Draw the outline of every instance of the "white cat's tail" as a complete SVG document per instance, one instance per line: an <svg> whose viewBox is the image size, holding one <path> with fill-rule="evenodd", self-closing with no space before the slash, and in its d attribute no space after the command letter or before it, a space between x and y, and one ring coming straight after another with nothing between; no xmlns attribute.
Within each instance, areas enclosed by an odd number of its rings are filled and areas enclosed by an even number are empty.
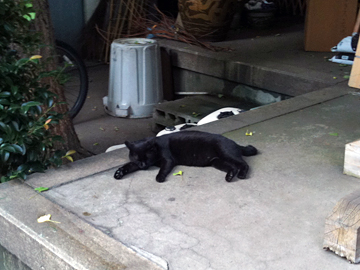
<svg viewBox="0 0 360 270"><path fill-rule="evenodd" d="M249 145L245 147L241 146L242 154L244 156L252 156L257 154L258 152L256 148L251 145Z"/></svg>

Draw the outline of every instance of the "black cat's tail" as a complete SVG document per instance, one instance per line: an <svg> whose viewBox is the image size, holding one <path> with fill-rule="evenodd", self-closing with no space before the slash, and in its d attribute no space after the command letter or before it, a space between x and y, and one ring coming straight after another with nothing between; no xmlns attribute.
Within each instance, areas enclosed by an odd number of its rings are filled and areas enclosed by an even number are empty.
<svg viewBox="0 0 360 270"><path fill-rule="evenodd" d="M257 154L258 152L256 148L251 145L249 145L245 147L241 146L242 154L244 156L252 156Z"/></svg>

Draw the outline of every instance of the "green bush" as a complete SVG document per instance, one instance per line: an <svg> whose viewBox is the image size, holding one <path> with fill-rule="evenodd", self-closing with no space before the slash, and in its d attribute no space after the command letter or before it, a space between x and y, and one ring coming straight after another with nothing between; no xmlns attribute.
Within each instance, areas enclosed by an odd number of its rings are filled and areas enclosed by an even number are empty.
<svg viewBox="0 0 360 270"><path fill-rule="evenodd" d="M40 63L47 59L38 59L42 56L24 57L24 55L30 56L33 52L37 51L40 45L39 36L31 28L32 23L28 16L33 11L29 0L0 0L0 7L0 181L4 182L16 178L26 179L26 175L35 172L42 172L50 166L60 166L65 153L53 150L54 142L63 139L59 136L52 135L48 126L56 124L62 116L53 110L56 97L43 82L45 77L56 76L56 72L45 72Z"/></svg>

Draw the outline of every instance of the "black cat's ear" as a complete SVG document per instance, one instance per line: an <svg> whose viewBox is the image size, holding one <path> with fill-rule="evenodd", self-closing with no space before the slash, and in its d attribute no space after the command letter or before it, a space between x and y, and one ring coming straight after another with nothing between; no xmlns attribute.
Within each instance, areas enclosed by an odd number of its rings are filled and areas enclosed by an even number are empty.
<svg viewBox="0 0 360 270"><path fill-rule="evenodd" d="M132 147L132 143L131 143L127 141L125 141L125 143L126 147L130 150Z"/></svg>

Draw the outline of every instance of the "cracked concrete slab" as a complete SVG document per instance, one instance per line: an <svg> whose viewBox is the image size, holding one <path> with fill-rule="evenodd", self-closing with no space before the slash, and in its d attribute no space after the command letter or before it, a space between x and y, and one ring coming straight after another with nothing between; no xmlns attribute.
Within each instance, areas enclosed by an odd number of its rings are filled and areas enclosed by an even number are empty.
<svg viewBox="0 0 360 270"><path fill-rule="evenodd" d="M259 149L260 155L246 158L251 168L249 179L226 183L225 174L212 168L201 168L181 166L176 167L173 172L184 171L183 176L170 175L165 183L156 183L157 168L131 174L118 181L113 179L114 167L78 180L55 186L42 195L66 209L112 238L135 250L147 252L169 263L169 269L235 269L287 269L290 264L293 269L354 269L358 267L322 249L325 219L339 199L358 188L359 180L342 174L344 149L345 143L358 139L360 132L358 122L360 101L358 96L349 94L260 122L224 134L242 145L252 144ZM31 180L32 185L42 186L42 180ZM253 131L253 136L245 136L246 129ZM125 149L118 152L127 153Z"/></svg>

